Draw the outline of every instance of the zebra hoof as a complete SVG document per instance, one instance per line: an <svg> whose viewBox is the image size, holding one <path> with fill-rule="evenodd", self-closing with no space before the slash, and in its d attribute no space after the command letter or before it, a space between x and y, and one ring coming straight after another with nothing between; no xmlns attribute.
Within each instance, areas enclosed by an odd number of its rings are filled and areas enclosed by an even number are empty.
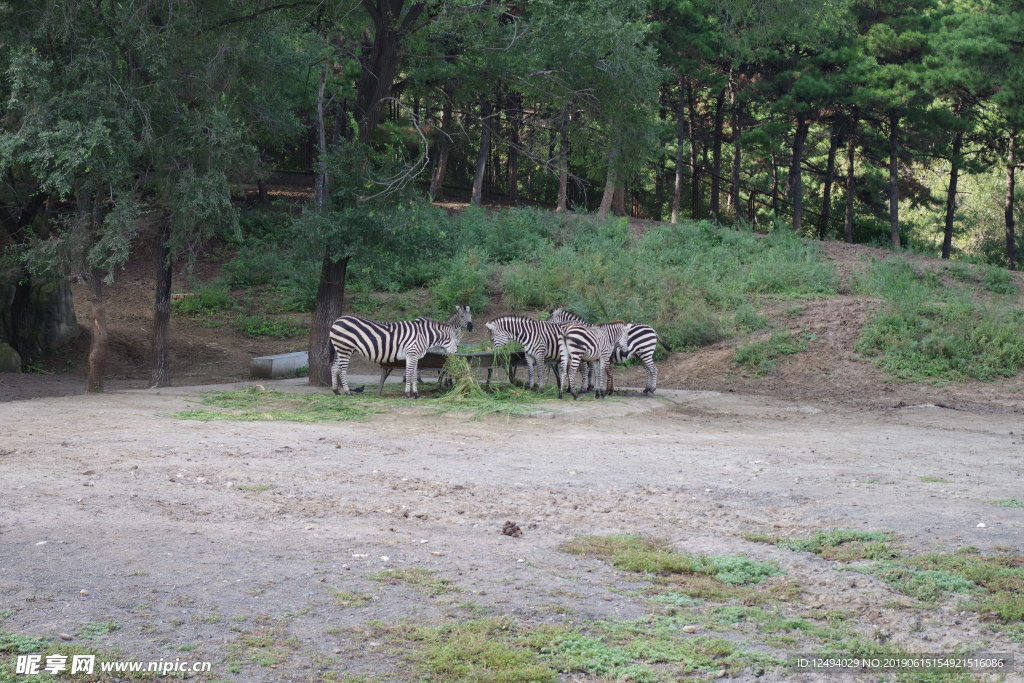
<svg viewBox="0 0 1024 683"><path fill-rule="evenodd" d="M334 394L335 395L340 395L340 391L338 389L334 389L332 390Z"/></svg>

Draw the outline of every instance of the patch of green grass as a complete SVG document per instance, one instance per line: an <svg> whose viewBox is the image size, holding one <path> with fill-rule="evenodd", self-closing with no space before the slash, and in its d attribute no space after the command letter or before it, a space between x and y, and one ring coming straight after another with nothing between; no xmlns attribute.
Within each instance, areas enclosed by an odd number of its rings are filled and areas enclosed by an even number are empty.
<svg viewBox="0 0 1024 683"><path fill-rule="evenodd" d="M881 643L868 640L862 637L854 637L827 643L814 656L827 659L847 659L854 658L863 659L902 660L920 658L920 654L913 652L893 643ZM967 683L975 679L966 669L942 667L935 668L894 671L894 678L902 683ZM963 655L968 653L958 652Z"/></svg>
<svg viewBox="0 0 1024 683"><path fill-rule="evenodd" d="M437 572L417 567L401 569L386 569L372 574L368 577L383 583L393 584L404 584L413 586L431 595L441 595L461 590L449 580L438 576Z"/></svg>
<svg viewBox="0 0 1024 683"><path fill-rule="evenodd" d="M520 642L518 628L508 619L487 618L483 619L443 624L439 626L415 628L408 636L413 648L409 654L425 674L425 680L442 682L453 681L495 682L532 681L539 683L558 681L557 672L543 661L540 653Z"/></svg>
<svg viewBox="0 0 1024 683"><path fill-rule="evenodd" d="M254 628L241 632L233 643L229 644L229 670L236 674L241 671L243 663L248 662L264 667L276 667L285 662L300 648L296 638L287 635L280 621L262 615L253 620Z"/></svg>
<svg viewBox="0 0 1024 683"><path fill-rule="evenodd" d="M995 505L1001 507L1016 508L1020 508L1024 507L1024 501L1012 498L1007 499L1002 499L995 502Z"/></svg>
<svg viewBox="0 0 1024 683"><path fill-rule="evenodd" d="M296 336L310 333L308 328L296 325L286 320L274 319L258 314L253 315L241 315L236 321L236 328L247 335L255 337L271 337L279 339L286 339Z"/></svg>
<svg viewBox="0 0 1024 683"><path fill-rule="evenodd" d="M95 674L87 679L91 681L121 681L126 678L137 679L149 679L157 677L153 673L141 672L110 674L99 673L101 662L123 661L126 657L116 652L102 651L97 649L76 644L17 634L0 629L0 683L21 683L27 681L54 677L44 673L37 677L26 677L15 674L16 654L36 654L43 655L40 671L46 662L45 657L51 655L64 656L69 663L74 655L91 655L96 657ZM107 627L114 622L107 622Z"/></svg>
<svg viewBox="0 0 1024 683"><path fill-rule="evenodd" d="M209 284L197 287L194 291L181 297L172 299L171 306L173 312L180 315L211 315L235 307L235 302L225 284Z"/></svg>
<svg viewBox="0 0 1024 683"><path fill-rule="evenodd" d="M789 330L773 333L766 339L754 341L736 348L734 359L736 364L751 370L758 375L769 375L776 369L778 359L787 355L791 355L808 350L809 343L816 340L815 336L805 332L795 335Z"/></svg>
<svg viewBox="0 0 1024 683"><path fill-rule="evenodd" d="M926 483L950 483L950 480L940 477L929 475L919 476L918 481Z"/></svg>
<svg viewBox="0 0 1024 683"><path fill-rule="evenodd" d="M978 588L973 582L945 571L931 570L917 570L898 563L888 562L879 562L868 566L855 568L856 570L878 577L903 594L928 602L934 602L951 592L966 593Z"/></svg>
<svg viewBox="0 0 1024 683"><path fill-rule="evenodd" d="M756 585L771 577L781 575L782 571L774 564L759 562L740 555L706 556L693 555L677 551L668 543L659 539L633 535L610 535L606 536L583 536L564 542L559 549L572 554L603 559L617 569L655 575L703 575L728 586L747 585Z"/></svg>
<svg viewBox="0 0 1024 683"><path fill-rule="evenodd" d="M895 546L897 540L893 534L886 532L869 532L840 529L826 531L820 531L805 539L792 539L762 534L743 534L746 540L771 544L799 552L809 552L828 560L846 562L865 559L874 560L882 560L895 558L901 556L901 550Z"/></svg>
<svg viewBox="0 0 1024 683"><path fill-rule="evenodd" d="M933 271L918 268L905 259L890 258L872 264L858 280L856 287L860 292L888 300L865 326L855 347L857 351L875 358L875 363L896 379L936 383L974 379L985 380L1013 376L1024 367L1024 309L995 283L992 301L976 298L971 290L945 284ZM1002 277L993 275L994 281Z"/></svg>
<svg viewBox="0 0 1024 683"><path fill-rule="evenodd" d="M262 492L267 491L273 488L272 486L268 485L236 485L236 489L241 491L252 492Z"/></svg>
<svg viewBox="0 0 1024 683"><path fill-rule="evenodd" d="M342 421L366 419L375 411L364 403L348 400L329 394L292 394L271 390L258 385L237 391L222 391L210 392L203 396L202 403L213 408L191 409L171 414L173 418L204 421L284 421L307 422Z"/></svg>
<svg viewBox="0 0 1024 683"><path fill-rule="evenodd" d="M370 603L373 597L370 593L359 593L327 586L327 588L331 595L331 604L343 607L360 607Z"/></svg>
<svg viewBox="0 0 1024 683"><path fill-rule="evenodd" d="M1015 555L981 555L972 547L953 554L933 553L907 558L899 562L881 562L856 569L878 577L900 592L927 602L936 602L954 593L970 594L973 599L964 605L990 619L1008 623L1024 622L1024 557Z"/></svg>
<svg viewBox="0 0 1024 683"><path fill-rule="evenodd" d="M122 627L118 622L111 620L110 621L85 624L80 627L77 633L79 637L90 639L94 639L99 636L105 636L118 630Z"/></svg>

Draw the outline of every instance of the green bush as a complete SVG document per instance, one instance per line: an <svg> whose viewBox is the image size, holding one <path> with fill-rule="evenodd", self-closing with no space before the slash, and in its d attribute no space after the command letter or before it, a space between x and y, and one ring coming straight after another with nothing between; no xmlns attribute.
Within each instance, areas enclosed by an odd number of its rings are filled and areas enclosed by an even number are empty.
<svg viewBox="0 0 1024 683"><path fill-rule="evenodd" d="M489 304L487 285L490 267L478 252L469 251L449 260L444 266L442 275L429 284L429 289L434 296L434 305L435 315L445 319L457 305L470 305L471 311L482 312Z"/></svg>
<svg viewBox="0 0 1024 683"><path fill-rule="evenodd" d="M219 312L233 307L235 303L227 287L222 284L199 285L190 295L172 300L171 305L173 312L182 315L207 315Z"/></svg>
<svg viewBox="0 0 1024 683"><path fill-rule="evenodd" d="M242 315L236 322L236 326L239 331L254 337L271 337L281 339L286 339L298 335L308 333L308 328L295 325L287 321L271 319L261 315Z"/></svg>
<svg viewBox="0 0 1024 683"><path fill-rule="evenodd" d="M279 246L260 242L254 242L242 246L231 260L224 264L220 273L231 287L237 288L276 283L282 279L282 274L287 272L289 265Z"/></svg>

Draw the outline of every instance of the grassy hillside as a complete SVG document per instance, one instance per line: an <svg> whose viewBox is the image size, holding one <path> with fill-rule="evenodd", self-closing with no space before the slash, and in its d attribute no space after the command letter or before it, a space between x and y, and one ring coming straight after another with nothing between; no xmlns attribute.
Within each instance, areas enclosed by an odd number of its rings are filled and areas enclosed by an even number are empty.
<svg viewBox="0 0 1024 683"><path fill-rule="evenodd" d="M854 348L895 379L941 382L1013 376L1024 366L1024 311L1016 275L996 267L918 258L914 255L866 248L842 275L817 242L802 240L785 229L764 234L691 222L674 225L556 214L529 208L490 211L473 207L450 215L434 209L405 217L411 248L401 257L355 257L349 270L346 310L385 320L445 314L457 303L469 303L480 317L513 311L540 315L561 304L592 320L632 319L653 324L672 348L692 351L723 340L736 348L734 363L762 376L773 371L779 358L801 353L816 341L815 334L789 325L810 301L854 295L874 303ZM175 301L175 312L205 326L228 326L247 336L300 340L306 332L304 314L312 308L318 265L299 249L282 250L290 224L282 213L249 212L237 243L206 253L209 275L188 281L189 294Z"/></svg>

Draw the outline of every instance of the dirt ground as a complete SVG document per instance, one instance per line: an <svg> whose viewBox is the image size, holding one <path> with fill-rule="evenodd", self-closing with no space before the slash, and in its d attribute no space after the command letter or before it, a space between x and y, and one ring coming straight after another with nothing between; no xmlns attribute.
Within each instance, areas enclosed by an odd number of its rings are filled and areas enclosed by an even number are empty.
<svg viewBox="0 0 1024 683"><path fill-rule="evenodd" d="M1020 497L1024 466L1024 379L940 387L891 383L851 350L859 328L878 302L853 296L803 302L788 324L814 332L819 340L768 378L749 377L734 369L728 344L673 356L662 364L657 398L629 396L555 404L533 417L471 419L459 414L434 415L425 400L348 423L200 422L177 419L170 414L197 406L204 391L242 386L205 384L143 391L147 319L129 305L150 292L142 274L110 292L131 315L112 320L115 377L105 395L82 395L81 367L53 375L0 375L0 630L119 652L127 659L212 661L210 681L415 680L408 663L375 635L373 624L432 623L482 614L507 615L524 625L638 618L650 609L623 571L557 549L566 539L589 534L635 533L663 537L684 552L741 555L778 564L802 593L793 609L851 609L858 633L920 653L948 653L961 646L1015 655L1018 670L1005 680L1024 680L1024 646L954 602L921 609L880 581L811 555L743 540L750 531L798 537L829 528L894 531L912 553L975 546L983 552L1023 553L1024 508L998 507L996 501ZM289 350L277 342L242 341L177 320L174 334L178 382L239 381L250 356ZM375 571L415 567L437 572L459 592L428 596L414 586L374 581ZM828 674L770 671L759 680L831 680ZM290 392L325 392L298 379L263 383ZM253 654L261 637L282 645L270 664ZM849 270L859 257L840 244L827 252ZM642 369L617 374L616 386L642 386ZM364 605L338 601L338 591L369 596ZM506 520L520 525L521 537L500 534ZM101 634L94 625L112 622L120 627Z"/></svg>

